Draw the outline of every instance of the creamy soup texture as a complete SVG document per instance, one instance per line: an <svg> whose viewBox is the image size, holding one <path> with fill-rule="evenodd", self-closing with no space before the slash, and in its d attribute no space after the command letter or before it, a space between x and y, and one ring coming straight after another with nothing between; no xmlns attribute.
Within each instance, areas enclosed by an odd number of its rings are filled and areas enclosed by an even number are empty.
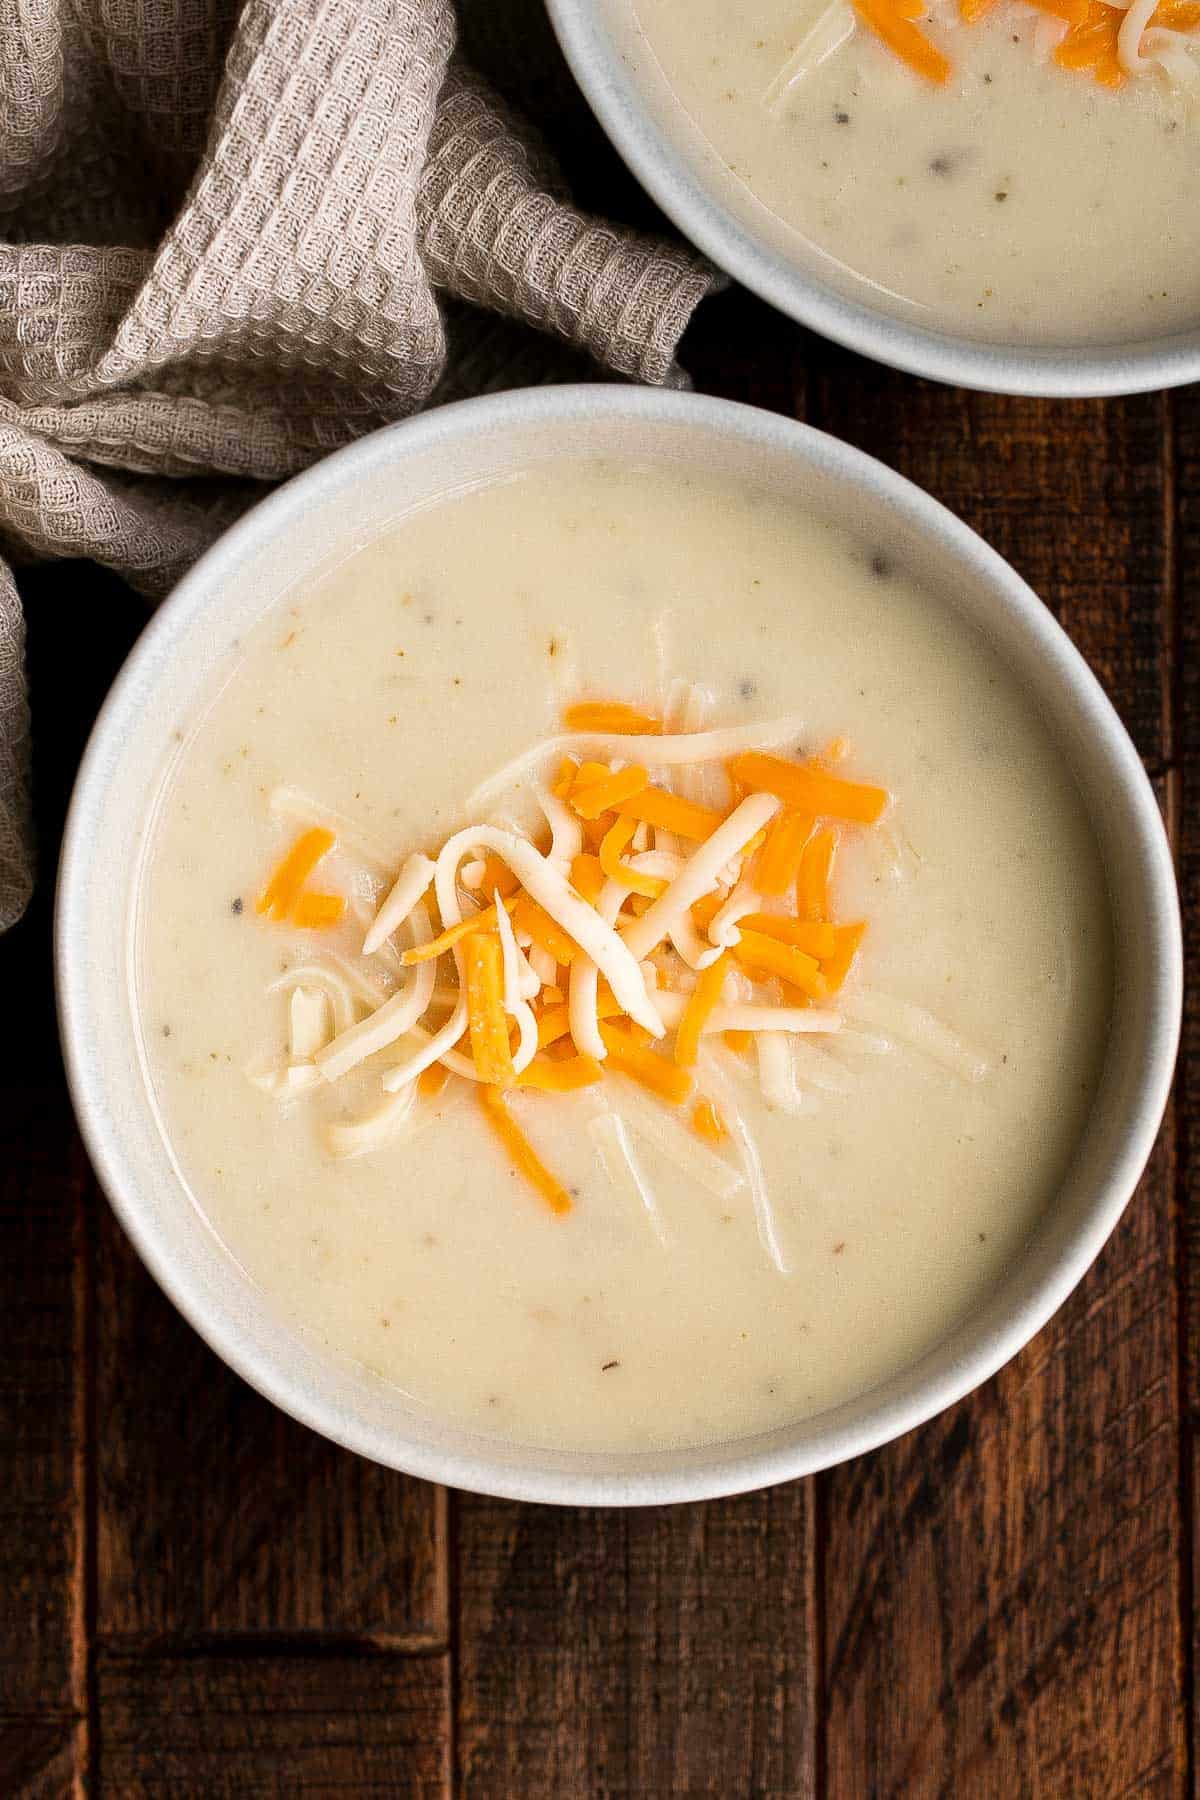
<svg viewBox="0 0 1200 1800"><path fill-rule="evenodd" d="M916 75L843 5L798 7L789 0L759 0L732 13L722 0L633 0L639 29L630 36L630 60L646 79L660 72L711 148L717 190L742 220L867 304L882 303L905 318L996 340L1066 344L1150 337L1197 325L1200 312L1200 85L1153 68L1110 90L1085 71L1060 68L1047 41L1068 28L1046 11L1003 1L973 25L961 21L955 0L937 0L918 30L951 64L944 86ZM1169 53L1200 75L1196 25ZM792 59L815 23L813 61Z"/></svg>
<svg viewBox="0 0 1200 1800"><path fill-rule="evenodd" d="M165 1129L196 1204L271 1302L316 1339L395 1383L398 1410L413 1404L507 1439L565 1448L656 1448L740 1436L824 1409L892 1374L942 1337L1004 1272L1056 1190L1085 1121L1102 1054L1109 994L1109 926L1103 874L1078 796L1044 727L984 640L898 565L887 543L851 541L786 501L663 465L623 466L580 459L448 500L412 517L278 604L231 656L230 672L201 718L184 722L149 837L138 909L138 1001L149 1073ZM467 794L557 728L564 703L596 694L654 710L679 675L708 693L714 725L801 715L797 754L844 740L843 774L884 783L894 798L877 828L847 832L833 875L839 917L869 922L858 959L836 1003L858 1027L839 1038L797 1040L794 1107L766 1104L750 1061L714 1038L696 1071L744 1121L760 1157L779 1254L770 1255L746 1187L718 1197L645 1134L636 1144L644 1192L604 1167L587 1123L595 1095L519 1095L512 1108L573 1196L572 1210L556 1217L512 1167L461 1078L423 1105L422 1125L347 1161L329 1154L329 1123L358 1117L379 1079L367 1068L282 1101L246 1076L281 1055L290 1016L279 976L328 956L330 939L259 916L254 899L297 830L295 789L353 822L318 873L367 919L397 866L464 824ZM387 986L392 965L360 956L363 923L351 913L335 935L349 968ZM606 1074L602 1088L620 1115L624 1078Z"/></svg>

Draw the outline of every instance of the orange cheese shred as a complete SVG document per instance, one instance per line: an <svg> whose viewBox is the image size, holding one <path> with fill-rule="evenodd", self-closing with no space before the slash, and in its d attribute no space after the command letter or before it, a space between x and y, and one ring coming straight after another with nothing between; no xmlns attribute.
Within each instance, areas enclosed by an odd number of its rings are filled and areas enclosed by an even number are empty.
<svg viewBox="0 0 1200 1800"><path fill-rule="evenodd" d="M637 821L620 816L612 825L600 845L599 862L605 877L619 882L633 893L649 899L657 898L665 889L667 884L663 879L631 870L621 860L621 854L628 845L637 829Z"/></svg>
<svg viewBox="0 0 1200 1800"><path fill-rule="evenodd" d="M724 904L727 896L721 893L715 893L704 896L693 904L690 910L693 921L701 932L706 932L713 919Z"/></svg>
<svg viewBox="0 0 1200 1800"><path fill-rule="evenodd" d="M865 921L834 927L837 938L837 945L832 956L823 961L822 972L828 994L834 994L841 988L852 966L867 928Z"/></svg>
<svg viewBox="0 0 1200 1800"><path fill-rule="evenodd" d="M538 1055L517 1078L518 1085L553 1093L572 1092L600 1081L603 1073L602 1066L591 1056L577 1054L561 1060L552 1060L546 1055Z"/></svg>
<svg viewBox="0 0 1200 1800"><path fill-rule="evenodd" d="M270 914L278 920L284 920L290 915L303 886L317 865L336 844L335 834L323 827L313 827L299 836L277 867L256 903L258 914Z"/></svg>
<svg viewBox="0 0 1200 1800"><path fill-rule="evenodd" d="M605 880L605 874L598 855L583 852L575 857L570 866L569 877L571 884L584 900L595 906Z"/></svg>
<svg viewBox="0 0 1200 1800"><path fill-rule="evenodd" d="M739 928L755 931L791 945L820 960L834 955L837 948L836 928L830 924L821 922L814 923L786 916L756 912L745 916L738 921Z"/></svg>
<svg viewBox="0 0 1200 1800"><path fill-rule="evenodd" d="M740 941L732 948L732 956L748 971L761 975L777 976L810 998L823 998L829 990L816 959L795 947L757 932L742 930Z"/></svg>
<svg viewBox="0 0 1200 1800"><path fill-rule="evenodd" d="M816 816L840 819L867 825L876 823L885 808L889 797L886 790L878 786L847 781L812 763L791 763L763 752L749 751L732 758L731 766L748 789L776 794L787 805Z"/></svg>
<svg viewBox="0 0 1200 1800"><path fill-rule="evenodd" d="M552 956L558 965L569 966L578 953L578 946L548 913L528 893L522 892L512 908L512 920L515 929L529 935L533 942Z"/></svg>
<svg viewBox="0 0 1200 1800"><path fill-rule="evenodd" d="M1030 0L1032 4L1039 10L1062 20L1072 27L1085 24L1088 18L1089 0Z"/></svg>
<svg viewBox="0 0 1200 1800"><path fill-rule="evenodd" d="M546 1049L570 1033L569 1010L568 1005L562 1004L547 1009L538 1020L538 1040L540 1048ZM597 1016L601 1019L619 1016L623 1010L613 996L600 992L597 1003Z"/></svg>
<svg viewBox="0 0 1200 1800"><path fill-rule="evenodd" d="M577 775L579 766L576 760L570 757L563 757L555 781L552 786L552 792L559 798L566 799Z"/></svg>
<svg viewBox="0 0 1200 1800"><path fill-rule="evenodd" d="M1200 30L1200 0L1161 0L1150 22L1154 25L1183 32Z"/></svg>
<svg viewBox="0 0 1200 1800"><path fill-rule="evenodd" d="M810 815L784 808L769 825L753 878L756 889L765 895L778 896L786 892L795 880L804 846L813 830L814 822Z"/></svg>
<svg viewBox="0 0 1200 1800"><path fill-rule="evenodd" d="M721 1113L711 1100L702 1097L696 1103L692 1111L691 1121L694 1131L709 1142L718 1143L725 1141L729 1134Z"/></svg>
<svg viewBox="0 0 1200 1800"><path fill-rule="evenodd" d="M484 1082L503 1084L515 1078L509 1041L508 1020L503 1007L503 958L499 937L493 933L476 931L465 941L464 970L471 1049L477 1071Z"/></svg>
<svg viewBox="0 0 1200 1800"><path fill-rule="evenodd" d="M489 853L484 859L483 873L477 890L488 897L499 891L502 898L507 898L516 893L520 886L519 879L502 859Z"/></svg>
<svg viewBox="0 0 1200 1800"><path fill-rule="evenodd" d="M299 895L293 907L292 920L299 929L319 930L331 928L340 921L346 910L346 902L343 896L331 893L304 892Z"/></svg>
<svg viewBox="0 0 1200 1800"><path fill-rule="evenodd" d="M677 1065L686 1068L694 1067L697 1060L701 1036L706 1022L720 1000L728 963L728 951L723 953L699 974L696 986L689 997L676 1032L674 1058Z"/></svg>
<svg viewBox="0 0 1200 1800"><path fill-rule="evenodd" d="M575 811L583 820L595 820L604 812L615 808L620 802L630 799L647 787L649 779L647 769L634 765L613 773L606 772L604 778L583 785L577 779L572 788L570 800Z"/></svg>
<svg viewBox="0 0 1200 1800"><path fill-rule="evenodd" d="M921 15L924 6L913 7L897 0L853 0L854 9L863 22L885 45L917 74L932 83L943 86L952 72L950 62L935 45L917 28L909 14Z"/></svg>
<svg viewBox="0 0 1200 1800"><path fill-rule="evenodd" d="M405 966L410 966L433 959L443 954L461 940L474 934L494 928L496 921L496 907L493 903L477 913L446 929L428 943L414 946L402 953L401 961ZM506 901L506 910L513 912L513 903Z"/></svg>
<svg viewBox="0 0 1200 1800"><path fill-rule="evenodd" d="M620 802L615 809L621 816L672 832L676 835L690 840L703 841L724 821L725 814L693 803L657 788L647 787L636 795Z"/></svg>
<svg viewBox="0 0 1200 1800"><path fill-rule="evenodd" d="M417 1091L422 1098L433 1099L439 1096L444 1089L450 1077L450 1072L443 1064L434 1063L422 1071L417 1080Z"/></svg>
<svg viewBox="0 0 1200 1800"><path fill-rule="evenodd" d="M662 721L621 702L579 702L565 708L562 714L563 726L570 731L638 735L661 735Z"/></svg>
<svg viewBox="0 0 1200 1800"><path fill-rule="evenodd" d="M1073 27L1054 52L1056 62L1064 69L1089 73L1098 84L1111 89L1121 88L1127 78L1119 58L1118 37L1125 12L1104 4L1102 0L1089 0L1086 19Z"/></svg>
<svg viewBox="0 0 1200 1800"><path fill-rule="evenodd" d="M721 1034L726 1047L734 1054L743 1055L752 1047L753 1034L747 1031L738 1029L728 1029Z"/></svg>
<svg viewBox="0 0 1200 1800"><path fill-rule="evenodd" d="M544 1164L512 1117L499 1088L484 1084L478 1090L478 1098L487 1122L506 1153L514 1170L527 1179L556 1214L566 1214L572 1210L572 1200L566 1189Z"/></svg>
<svg viewBox="0 0 1200 1800"><path fill-rule="evenodd" d="M669 1062L639 1042L633 1031L617 1024L602 1022L599 1027L600 1034L608 1052L607 1067L625 1075L670 1104L682 1105L692 1088L692 1076L676 1064Z"/></svg>
<svg viewBox="0 0 1200 1800"><path fill-rule="evenodd" d="M837 845L837 834L826 826L814 834L805 847L797 876L796 903L797 915L801 920L814 923L827 920L830 912L830 884L834 857Z"/></svg>

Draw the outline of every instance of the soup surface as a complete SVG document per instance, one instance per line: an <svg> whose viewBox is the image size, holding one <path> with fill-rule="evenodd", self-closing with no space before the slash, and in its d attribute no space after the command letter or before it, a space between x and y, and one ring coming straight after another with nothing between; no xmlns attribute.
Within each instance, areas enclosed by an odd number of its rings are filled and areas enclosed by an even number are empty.
<svg viewBox="0 0 1200 1800"><path fill-rule="evenodd" d="M1153 337L1200 323L1200 82L1172 81L1156 66L1112 89L1085 70L1061 68L1048 42L1069 28L1051 12L1002 0L972 25L961 21L955 0L937 0L918 31L950 65L944 84L921 78L837 0L833 8L762 0L731 13L722 0L633 0L638 29L629 56L645 78L659 70L712 149L718 191L742 221L867 305L882 302L907 319L999 341L1069 344ZM1200 8L1180 14L1192 27L1172 52L1200 76ZM811 56L795 53L813 30ZM1125 15L1103 6L1096 9L1116 22Z"/></svg>
<svg viewBox="0 0 1200 1800"><path fill-rule="evenodd" d="M566 1448L664 1447L743 1435L824 1409L890 1375L937 1341L996 1282L1053 1196L1085 1120L1101 1059L1109 996L1109 927L1103 875L1080 801L1044 728L988 645L936 597L918 589L885 543L851 541L784 500L661 465L621 466L580 459L451 499L409 519L277 604L232 655L228 676L201 717L184 721L149 835L138 905L138 1002L147 1063L161 1118L194 1201L262 1290L304 1331L396 1384L398 1406L415 1405L508 1439ZM763 1180L748 1179L743 1137L705 1144L676 1109L614 1072L579 1093L514 1092L510 1109L570 1197L570 1211L554 1213L498 1142L472 1083L455 1075L367 1153L339 1158L330 1145L378 1102L382 1059L290 1089L277 1077L295 1043L294 988L319 995L319 968L340 969L356 992L406 991L395 948L363 957L363 928L409 853L435 850L459 825L520 814L529 801L527 770L469 809L470 791L559 729L563 706L590 696L613 697L662 716L681 676L706 725L742 727L799 714L786 754L828 754L842 779L883 783L893 798L877 825L844 828L831 880L835 916L867 927L835 1008L840 1032L789 1038L767 1103L753 1048L715 1032L702 1041L694 1083L752 1143ZM257 910L271 870L312 818L333 818L339 840L308 883L351 902L333 931L301 930ZM728 806L719 763L699 798Z"/></svg>

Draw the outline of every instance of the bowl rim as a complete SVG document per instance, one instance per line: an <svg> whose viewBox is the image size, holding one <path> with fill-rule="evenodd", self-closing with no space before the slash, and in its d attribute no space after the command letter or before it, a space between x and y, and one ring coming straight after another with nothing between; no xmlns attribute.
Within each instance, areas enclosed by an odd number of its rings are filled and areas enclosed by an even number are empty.
<svg viewBox="0 0 1200 1800"><path fill-rule="evenodd" d="M1015 396L1071 399L1131 395L1200 381L1200 325L1162 337L1110 345L1048 346L995 343L908 322L843 294L790 262L738 219L648 106L615 34L602 22L603 0L546 0L548 14L571 71L607 136L635 177L674 225L718 267L781 312L833 342L899 371L957 386Z"/></svg>
<svg viewBox="0 0 1200 1800"><path fill-rule="evenodd" d="M1119 1221L1153 1148L1170 1091L1182 1012L1182 935L1172 856L1154 793L1140 757L1093 672L1044 604L1005 560L947 508L884 464L810 426L740 403L664 390L574 385L511 392L457 402L369 435L293 478L250 509L210 547L165 600L130 653L99 712L80 765L67 817L58 872L54 929L55 982L64 1065L78 1123L99 1182L143 1262L183 1317L235 1372L284 1412L346 1448L417 1477L499 1497L548 1503L627 1506L718 1498L806 1475L876 1448L929 1420L991 1377L1037 1333L1082 1278ZM792 1440L729 1455L730 1439L706 1448L726 1454L719 1466L704 1465L705 1449L688 1453L689 1465L665 1472L616 1466L604 1475L536 1464L547 1452L509 1444L465 1450L423 1444L406 1435L349 1416L334 1394L294 1378L283 1345L263 1354L229 1298L223 1312L212 1309L177 1234L157 1227L124 1159L121 1127L110 1115L103 1018L91 1019L85 980L90 853L104 808L107 742L123 737L136 713L139 671L180 635L188 622L220 608L223 583L255 545L271 542L313 503L373 468L395 466L459 435L600 418L629 424L680 425L727 441L748 440L867 490L987 585L1001 614L1007 610L1087 713L1088 734L1104 741L1137 816L1141 889L1150 930L1145 967L1153 998L1146 1054L1126 1106L1119 1147L1084 1217L1003 1322L980 1327L969 1348L930 1372L903 1370L904 1392L882 1399L859 1420L822 1426L820 1416L785 1427Z"/></svg>

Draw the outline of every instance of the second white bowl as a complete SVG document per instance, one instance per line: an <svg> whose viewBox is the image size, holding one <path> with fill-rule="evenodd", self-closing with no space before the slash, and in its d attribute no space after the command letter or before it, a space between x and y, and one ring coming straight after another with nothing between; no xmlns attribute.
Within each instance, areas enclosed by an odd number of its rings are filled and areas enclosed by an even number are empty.
<svg viewBox="0 0 1200 1800"><path fill-rule="evenodd" d="M892 367L951 384L1016 395L1083 397L1136 393L1200 380L1200 317L1190 331L1114 344L1044 347L988 341L914 324L889 310L881 290L878 304L869 305L839 291L821 271L819 255L788 254L771 233L765 208L733 208L722 168L710 144L669 87L637 23L632 0L547 0L549 14L573 73L608 136L644 187L676 226L716 264L780 310L832 340Z"/></svg>

